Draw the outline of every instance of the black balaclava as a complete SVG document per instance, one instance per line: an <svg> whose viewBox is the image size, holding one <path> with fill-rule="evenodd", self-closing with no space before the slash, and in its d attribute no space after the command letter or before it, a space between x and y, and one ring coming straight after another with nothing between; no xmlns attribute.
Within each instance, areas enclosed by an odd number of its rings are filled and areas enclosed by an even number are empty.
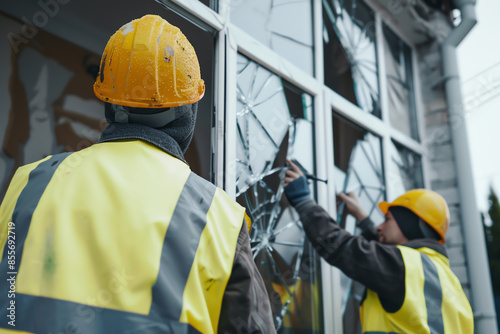
<svg viewBox="0 0 500 334"><path fill-rule="evenodd" d="M425 238L436 240L441 240L441 236L429 225L414 213L410 210L404 207L399 206L395 206L389 208L389 209L405 237L409 240Z"/></svg>
<svg viewBox="0 0 500 334"><path fill-rule="evenodd" d="M389 207L389 210L392 214L398 225L405 237L409 240L423 238L425 237L420 229L419 224L420 218L414 213L410 210L404 207L399 206Z"/></svg>
<svg viewBox="0 0 500 334"><path fill-rule="evenodd" d="M183 154L186 152L193 137L197 114L198 106L198 102L192 104L183 106L175 107L175 120L160 128L153 128L142 124L126 123L119 123L115 122L115 114L111 104L105 102L105 116L107 121L110 125L104 130L100 142L120 139L135 138L145 140L161 148L167 152L185 161ZM163 109L131 108L127 108L128 112L143 114L151 113L151 110L160 111Z"/></svg>

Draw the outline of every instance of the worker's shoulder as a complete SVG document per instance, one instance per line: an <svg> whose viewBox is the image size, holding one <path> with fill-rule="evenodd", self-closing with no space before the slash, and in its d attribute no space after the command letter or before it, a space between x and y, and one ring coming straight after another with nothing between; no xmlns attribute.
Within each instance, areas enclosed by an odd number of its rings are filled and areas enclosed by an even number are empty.
<svg viewBox="0 0 500 334"><path fill-rule="evenodd" d="M210 190L210 192L214 194L214 198L218 201L224 202L230 205L236 209L240 209L243 213L244 208L238 203L234 200L221 188L214 185L214 184L193 172L192 170L190 176L193 180L193 182L203 186Z"/></svg>
<svg viewBox="0 0 500 334"><path fill-rule="evenodd" d="M30 173L42 163L45 161L49 160L52 156L53 155L49 155L44 158L34 162L21 166L16 170L15 177L17 177L25 175Z"/></svg>

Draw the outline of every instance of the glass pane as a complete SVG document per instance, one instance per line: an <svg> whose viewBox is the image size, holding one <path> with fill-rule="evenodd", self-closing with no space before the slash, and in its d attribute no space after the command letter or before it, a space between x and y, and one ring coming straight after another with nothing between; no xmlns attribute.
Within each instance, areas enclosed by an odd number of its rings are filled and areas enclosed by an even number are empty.
<svg viewBox="0 0 500 334"><path fill-rule="evenodd" d="M394 194L397 196L401 195L410 189L421 188L424 186L423 182L421 160L421 156L405 147L396 143L391 140L390 151L390 164L388 167L388 181Z"/></svg>
<svg viewBox="0 0 500 334"><path fill-rule="evenodd" d="M412 63L411 49L385 25L383 25L384 43L388 97L389 115L392 126L412 137L418 139L416 119L415 114L413 88Z"/></svg>
<svg viewBox="0 0 500 334"><path fill-rule="evenodd" d="M211 0L198 0L203 3L207 6L210 7Z"/></svg>
<svg viewBox="0 0 500 334"><path fill-rule="evenodd" d="M124 23L147 14L159 14L180 28L196 49L201 69L202 77L206 83L205 97L199 102L199 111L193 140L185 156L193 171L209 180L211 173L211 124L213 105L213 88L214 38L212 34L201 29L171 11L166 11L164 6L152 0L138 2L132 0L116 1L71 1L60 8L61 13L52 19L75 18L71 29L50 32L38 27L38 33L25 44L20 42L18 52L11 46L7 38L0 41L0 57L7 65L5 70L0 72L0 93L4 106L0 111L0 135L2 147L0 151L0 199L2 199L13 173L20 165L30 163L51 154L82 149L97 141L106 125L103 104L93 94L92 87L99 68L100 55L78 44L82 41L95 39L94 31L98 30L110 36ZM0 13L0 29L4 31L21 32L24 24L22 19ZM33 17L32 9L41 10L30 1L24 0L8 4L13 11L17 8L28 17ZM99 49L103 50L108 39L104 36ZM72 36L72 32L85 33L89 35ZM115 8L127 8L127 11L116 11ZM117 15L109 16L110 11Z"/></svg>
<svg viewBox="0 0 500 334"><path fill-rule="evenodd" d="M230 18L231 22L265 45L269 47L286 59L312 76L314 72L313 41L312 8L312 0L254 0L250 1L232 0L230 6Z"/></svg>
<svg viewBox="0 0 500 334"><path fill-rule="evenodd" d="M385 200L385 183L382 162L381 139L335 114L333 118L335 173L335 186L337 194L341 192L348 193L353 192L357 194L364 208L368 213L375 224L382 222L384 217L377 205L381 201ZM342 288L341 295L342 308L344 312L343 324L345 333L360 333L359 308L359 302L362 298L364 291L364 287L341 273L341 284ZM357 228L355 219L345 211L343 201L337 208L337 220L342 227L352 234L356 235L360 232Z"/></svg>
<svg viewBox="0 0 500 334"><path fill-rule="evenodd" d="M373 12L360 0L323 0L323 12L324 24L323 31L325 84L345 98L365 111L380 117L378 72L375 33L375 20Z"/></svg>
<svg viewBox="0 0 500 334"><path fill-rule="evenodd" d="M314 157L312 111L312 97L285 83L277 76L240 54L238 58L237 103L238 107L237 118L238 139L237 144L237 201L246 207L252 222L250 234L254 259L264 280L271 302L276 327L279 333L313 333L320 332L322 328L320 269L319 259L307 240L297 213L288 203L283 193L286 158L297 160L308 172L314 173Z"/></svg>

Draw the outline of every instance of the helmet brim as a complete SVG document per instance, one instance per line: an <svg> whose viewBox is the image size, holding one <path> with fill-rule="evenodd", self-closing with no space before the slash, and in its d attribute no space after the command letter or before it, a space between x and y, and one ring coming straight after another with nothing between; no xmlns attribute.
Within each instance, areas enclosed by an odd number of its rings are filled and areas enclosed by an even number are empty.
<svg viewBox="0 0 500 334"><path fill-rule="evenodd" d="M388 210L391 205L392 204L385 201L383 201L378 204L379 209L381 210L384 215L387 214Z"/></svg>

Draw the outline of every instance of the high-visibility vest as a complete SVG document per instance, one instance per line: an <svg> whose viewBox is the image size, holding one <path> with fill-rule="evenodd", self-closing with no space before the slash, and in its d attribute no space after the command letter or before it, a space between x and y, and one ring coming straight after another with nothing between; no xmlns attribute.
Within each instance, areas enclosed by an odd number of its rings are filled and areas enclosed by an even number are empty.
<svg viewBox="0 0 500 334"><path fill-rule="evenodd" d="M186 164L145 142L129 140L96 144L79 152L58 154L19 168L10 185L0 209L0 246L1 251L0 276L0 328L35 333L216 333L224 291L231 273L239 234L244 220L244 208L233 201L220 189L191 172Z"/></svg>
<svg viewBox="0 0 500 334"><path fill-rule="evenodd" d="M405 267L405 297L402 307L394 313L389 313L385 311L380 301L378 294L368 289L366 298L361 306L360 311L363 333L407 333L438 334L442 333L459 334L464 333L473 334L473 315L470 305L458 279L450 269L449 260L438 252L426 247L415 249L403 246L397 246L401 251Z"/></svg>

